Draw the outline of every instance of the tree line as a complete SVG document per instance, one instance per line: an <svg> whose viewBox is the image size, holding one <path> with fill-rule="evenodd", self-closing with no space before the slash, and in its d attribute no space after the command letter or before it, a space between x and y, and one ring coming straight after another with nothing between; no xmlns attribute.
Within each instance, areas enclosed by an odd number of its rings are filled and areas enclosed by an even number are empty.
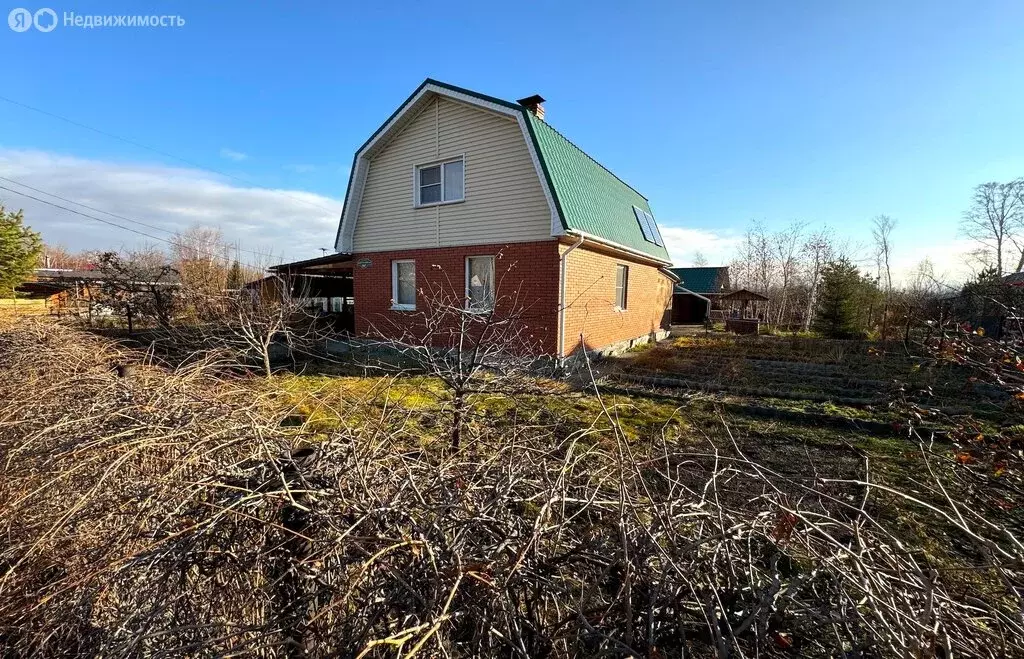
<svg viewBox="0 0 1024 659"><path fill-rule="evenodd" d="M775 330L808 332L814 330L831 337L890 338L907 329L914 317L939 313L940 299L958 294L962 300L961 315L991 315L1018 304L1005 296L999 284L1003 275L1024 270L1024 177L1005 182L986 182L975 187L967 210L963 212L959 230L975 244L965 258L978 269L976 276L960 287L939 280L932 262L926 257L903 282L894 282L893 265L895 219L883 214L871 219L871 240L867 246L841 238L831 229L796 220L780 230L769 231L761 221L750 224L729 266L733 288L747 288L767 296L770 301L762 319ZM72 252L60 246L45 246L39 234L25 224L23 214L0 208L0 297L12 297L17 286L30 278L35 267L101 270L107 283L94 299L126 319L129 326L141 320L168 326L172 315L186 314L195 320L216 317L223 291L234 290L262 276L263 266L242 263L219 230L197 226L170 239L170 250L147 247L127 252ZM164 293L162 287L173 281L179 292L175 297ZM698 253L693 264L707 266L707 259Z"/></svg>
<svg viewBox="0 0 1024 659"><path fill-rule="evenodd" d="M746 231L730 265L731 287L749 289L769 297L768 308L761 319L774 329L786 331L815 331L834 338L893 338L917 318L941 314L941 301L956 299L948 311L968 316L990 315L1018 304L1012 292L1001 285L1003 275L1024 270L1024 177L1003 183L989 182L975 186L968 209L961 215L960 232L975 244L964 257L976 274L960 286L940 279L931 260L925 257L902 282L895 281L893 262L894 246L893 233L898 221L884 214L870 220L870 242L865 246L840 237L828 226L815 228L805 221L795 221L779 230L769 231L762 222L754 221ZM693 265L708 265L705 256L696 254Z"/></svg>

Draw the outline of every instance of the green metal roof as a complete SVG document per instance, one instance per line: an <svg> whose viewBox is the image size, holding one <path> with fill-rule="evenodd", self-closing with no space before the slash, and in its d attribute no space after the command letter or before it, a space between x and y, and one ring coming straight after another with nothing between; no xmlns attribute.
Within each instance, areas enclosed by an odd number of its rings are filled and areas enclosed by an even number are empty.
<svg viewBox="0 0 1024 659"><path fill-rule="evenodd" d="M651 256L666 263L671 261L666 249L646 240L633 210L635 206L653 215L646 198L576 146L548 124L521 105L428 78L413 93L377 130L355 154L344 205L347 209L359 155L413 100L425 86L434 85L518 111L524 116L536 151L564 229L568 231L580 231ZM340 224L336 245L340 240L342 225Z"/></svg>
<svg viewBox="0 0 1024 659"><path fill-rule="evenodd" d="M543 169L555 199L565 229L585 232L665 261L670 261L666 248L646 241L633 211L634 206L651 213L647 199L575 145L544 121L523 109Z"/></svg>
<svg viewBox="0 0 1024 659"><path fill-rule="evenodd" d="M704 295L709 294L718 294L729 288L729 278L728 267L683 267L673 268L669 270L680 278L679 286L692 292ZM686 292L677 288L677 292Z"/></svg>

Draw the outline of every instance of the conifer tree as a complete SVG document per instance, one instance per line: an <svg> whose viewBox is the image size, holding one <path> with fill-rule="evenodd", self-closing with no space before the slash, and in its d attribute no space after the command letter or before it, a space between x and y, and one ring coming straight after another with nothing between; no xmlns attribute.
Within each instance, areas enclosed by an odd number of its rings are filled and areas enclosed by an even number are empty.
<svg viewBox="0 0 1024 659"><path fill-rule="evenodd" d="M826 265L823 269L814 320L814 329L822 335L829 338L849 339L858 336L861 332L858 321L858 313L857 306L862 280L857 268L845 258L841 258Z"/></svg>
<svg viewBox="0 0 1024 659"><path fill-rule="evenodd" d="M33 271L38 265L43 252L43 244L39 233L24 225L23 211L11 212L0 206L0 297L14 297L14 288L31 278Z"/></svg>

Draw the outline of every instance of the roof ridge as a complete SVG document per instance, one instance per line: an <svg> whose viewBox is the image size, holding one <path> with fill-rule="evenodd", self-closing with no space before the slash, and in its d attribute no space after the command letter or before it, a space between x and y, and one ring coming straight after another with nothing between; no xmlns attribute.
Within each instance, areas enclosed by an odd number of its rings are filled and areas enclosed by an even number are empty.
<svg viewBox="0 0 1024 659"><path fill-rule="evenodd" d="M421 86L429 84L434 84L458 92L474 96L488 101L500 103L522 111L532 119L542 123L582 154L641 197L649 204L649 199L642 193L584 150L578 145L563 134L551 124L531 113L523 106L517 103L486 94L439 80L428 77Z"/></svg>
<svg viewBox="0 0 1024 659"><path fill-rule="evenodd" d="M535 120L540 122L564 140L570 145L621 183L629 188L647 202L649 207L649 199L642 193L584 150L549 123L544 120L539 118L534 115L529 115Z"/></svg>
<svg viewBox="0 0 1024 659"><path fill-rule="evenodd" d="M455 92L477 97L479 99L507 106L511 109L525 109L520 104L470 89L428 77L421 85L421 87L432 84L445 88Z"/></svg>

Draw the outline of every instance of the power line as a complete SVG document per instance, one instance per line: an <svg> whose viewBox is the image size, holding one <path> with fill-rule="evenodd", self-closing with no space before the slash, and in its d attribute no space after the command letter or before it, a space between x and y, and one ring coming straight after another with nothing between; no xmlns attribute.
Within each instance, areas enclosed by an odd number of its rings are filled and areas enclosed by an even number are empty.
<svg viewBox="0 0 1024 659"><path fill-rule="evenodd" d="M0 185L0 190L5 190L18 195L79 216L87 218L167 244L177 248L181 243L135 229L86 213L40 198L6 186ZM209 252L205 255L225 261L231 261L230 257L222 256ZM241 261L239 263L253 269L261 271L266 268ZM259 256L268 256L247 250L240 250ZM132 220L127 220L145 226L151 226Z"/></svg>
<svg viewBox="0 0 1024 659"><path fill-rule="evenodd" d="M148 224L107 211L93 207L83 203L58 195L54 193L39 189L12 179L0 176L0 180L8 182L47 196L51 197L97 212L149 228L155 230L171 234L173 235L175 232L156 226Z"/></svg>
<svg viewBox="0 0 1024 659"><path fill-rule="evenodd" d="M2 185L0 185L0 190L5 190L50 206L104 223L142 236L173 245L172 242L164 238L156 236L97 217L52 202Z"/></svg>
<svg viewBox="0 0 1024 659"><path fill-rule="evenodd" d="M291 195L279 190L260 185L248 179L202 165L159 149L152 147L129 138L124 137L90 126L68 118L0 95L0 100L11 104L67 123L134 146L183 163L195 168L213 173L239 181L248 185L263 189L282 196L336 214L336 209L328 208L314 202Z"/></svg>
<svg viewBox="0 0 1024 659"><path fill-rule="evenodd" d="M45 190L40 189L6 177L0 176L0 180L8 182L44 195L100 213L137 225L150 229L163 232L175 237L179 236L176 232L157 226L82 203ZM78 213L81 215L92 218L110 225L127 230L176 246L180 245L180 241L169 240L138 231L86 214ZM9 188L3 188L15 193L58 208L75 212L73 209L67 209L59 205L51 203ZM243 252L261 258L265 258L270 255L264 253L246 249L236 246L234 252Z"/></svg>

